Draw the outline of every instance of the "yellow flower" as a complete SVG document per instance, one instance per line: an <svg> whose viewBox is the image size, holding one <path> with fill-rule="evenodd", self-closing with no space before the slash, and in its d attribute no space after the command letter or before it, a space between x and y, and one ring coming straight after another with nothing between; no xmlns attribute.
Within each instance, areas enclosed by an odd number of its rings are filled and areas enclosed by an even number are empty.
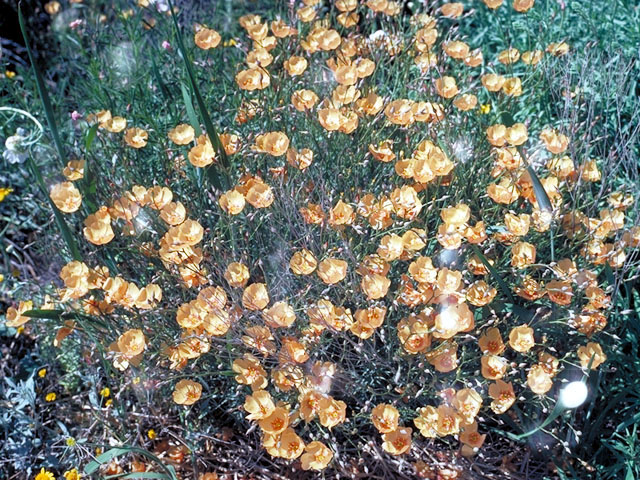
<svg viewBox="0 0 640 480"><path fill-rule="evenodd" d="M40 378L44 378L46 376L47 372L48 371L44 368L43 368L38 371L38 375Z"/></svg>
<svg viewBox="0 0 640 480"><path fill-rule="evenodd" d="M45 396L45 400L48 402L52 402L56 400L57 396L56 393L52 392L50 392Z"/></svg>
<svg viewBox="0 0 640 480"><path fill-rule="evenodd" d="M1 202L14 190L11 188L5 187L1 187L3 188L0 188L0 202Z"/></svg>
<svg viewBox="0 0 640 480"><path fill-rule="evenodd" d="M63 475L65 479L66 480L78 480L80 479L80 475L77 469L73 467L73 469L66 471Z"/></svg>
<svg viewBox="0 0 640 480"><path fill-rule="evenodd" d="M53 473L46 470L44 469L46 468L41 468L40 472L35 476L35 480L55 480L55 477Z"/></svg>
<svg viewBox="0 0 640 480"><path fill-rule="evenodd" d="M16 76L16 72L8 70L5 71L5 76L10 79L14 78Z"/></svg>
<svg viewBox="0 0 640 480"><path fill-rule="evenodd" d="M105 387L99 392L102 397L104 398L108 398L110 395L110 389L107 387Z"/></svg>
<svg viewBox="0 0 640 480"><path fill-rule="evenodd" d="M157 438L157 434L155 430L153 429L149 429L147 432L147 437L151 440L155 440L153 439Z"/></svg>
<svg viewBox="0 0 640 480"><path fill-rule="evenodd" d="M479 114L488 114L491 110L491 105L489 104L484 104L480 106Z"/></svg>
<svg viewBox="0 0 640 480"><path fill-rule="evenodd" d="M74 447L76 444L76 440L72 437L68 437L65 442L68 447Z"/></svg>

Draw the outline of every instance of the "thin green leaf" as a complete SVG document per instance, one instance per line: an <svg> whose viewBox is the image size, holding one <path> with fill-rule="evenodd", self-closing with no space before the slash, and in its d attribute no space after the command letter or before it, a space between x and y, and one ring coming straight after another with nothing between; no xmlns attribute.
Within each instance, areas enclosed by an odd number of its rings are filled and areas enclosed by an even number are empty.
<svg viewBox="0 0 640 480"><path fill-rule="evenodd" d="M166 85L163 80L160 74L155 61L154 56L151 56L152 68L152 72L158 83L165 99L170 101L172 98L171 93Z"/></svg>
<svg viewBox="0 0 640 480"><path fill-rule="evenodd" d="M74 237L62 214L58 209L49 196L47 189L39 169L31 156L27 160L27 164L36 180L41 190L47 199L54 213L57 225L64 240L71 254L72 259L80 261L83 259Z"/></svg>
<svg viewBox="0 0 640 480"><path fill-rule="evenodd" d="M213 165L207 168L207 176L211 182L219 189L227 189L230 185L229 170L230 166L228 158L210 116L198 87L196 76L186 50L171 0L168 1L173 21L176 31L176 36L179 50L184 61L191 88L194 94L198 108L210 140L220 160L219 168ZM219 175L218 169L222 171L222 175Z"/></svg>
<svg viewBox="0 0 640 480"><path fill-rule="evenodd" d="M64 312L63 310L38 309L37 309L25 311L22 315L30 318L49 319L54 320L59 320Z"/></svg>
<svg viewBox="0 0 640 480"><path fill-rule="evenodd" d="M499 285L504 294L508 297L512 304L515 304L515 300L508 286L497 271L484 255L481 251L477 246L472 244L471 247L474 252L489 271Z"/></svg>
<svg viewBox="0 0 640 480"><path fill-rule="evenodd" d="M45 111L45 115L61 162L64 164L65 155L62 143L59 135L51 102L42 76L35 61L28 37L21 6L23 2L18 2L18 16L20 29L23 37L30 62L33 69L36 82L37 89Z"/></svg>
<svg viewBox="0 0 640 480"><path fill-rule="evenodd" d="M87 131L85 139L85 149L86 151L90 150L90 148L96 136L99 125L99 124L96 123Z"/></svg>
<svg viewBox="0 0 640 480"><path fill-rule="evenodd" d="M527 169L531 177L532 182L535 195L539 206L541 210L552 211L552 206L548 196L543 186L533 168L529 165Z"/></svg>
<svg viewBox="0 0 640 480"><path fill-rule="evenodd" d="M83 469L85 474L89 475L95 472L100 466L109 462L116 457L124 454L129 453L130 449L124 448L113 448L109 450L96 457L96 459L88 463Z"/></svg>
<svg viewBox="0 0 640 480"><path fill-rule="evenodd" d="M183 83L181 83L181 89L188 117L191 124L194 129L197 136L200 136L202 132L200 126L192 101L191 96L188 91L187 86Z"/></svg>
<svg viewBox="0 0 640 480"><path fill-rule="evenodd" d="M164 464L158 457L146 450L136 447L123 446L110 449L97 457L94 461L89 462L84 468L84 473L87 475L94 473L100 466L105 464L117 457L131 453L133 453L144 456L157 463L159 467L163 469L167 474L163 477L154 476L152 477L129 477L127 476L119 478L167 478L170 480L177 480L177 476L173 466Z"/></svg>

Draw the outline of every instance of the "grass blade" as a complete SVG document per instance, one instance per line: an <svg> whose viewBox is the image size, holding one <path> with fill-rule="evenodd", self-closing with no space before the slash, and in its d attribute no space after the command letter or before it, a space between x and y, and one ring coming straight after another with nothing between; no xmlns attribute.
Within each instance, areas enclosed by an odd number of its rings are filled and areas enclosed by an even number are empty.
<svg viewBox="0 0 640 480"><path fill-rule="evenodd" d="M184 61L191 88L194 94L198 108L210 140L218 156L222 168L218 169L213 165L207 168L207 175L210 181L218 188L223 188L228 189L230 186L229 170L230 166L228 158L210 116L198 87L194 70L186 50L171 0L169 0L169 5L176 32L177 43L182 57ZM218 175L218 170L222 170L223 175Z"/></svg>
<svg viewBox="0 0 640 480"><path fill-rule="evenodd" d="M50 197L43 179L38 167L30 155L27 160L27 163L41 190L47 199L54 213L57 225L64 240L69 250L72 259L80 261L82 260L82 256L72 233L62 214L53 202Z"/></svg>
<svg viewBox="0 0 640 480"><path fill-rule="evenodd" d="M63 310L38 309L37 309L26 311L21 315L31 318L43 319L56 320L60 320L61 316L64 312Z"/></svg>
<svg viewBox="0 0 640 480"><path fill-rule="evenodd" d="M84 472L86 475L90 475L97 471L101 465L108 463L115 458L126 454L133 453L144 456L158 464L159 467L167 473L161 477L157 476L131 477L120 477L123 478L166 478L170 480L177 480L177 476L174 467L171 465L164 464L158 457L144 449L136 447L123 446L110 449L97 457L96 459L88 463L84 468ZM114 478L113 476L106 478Z"/></svg>
<svg viewBox="0 0 640 480"><path fill-rule="evenodd" d="M186 109L187 115L191 124L195 131L196 136L200 136L202 132L197 117L196 113L194 109L191 97L185 84L183 82L181 85L181 89Z"/></svg>
<svg viewBox="0 0 640 480"><path fill-rule="evenodd" d="M541 210L544 210L550 212L552 211L552 206L549 198L543 186L533 168L529 165L527 166L527 170L531 178L536 199Z"/></svg>
<svg viewBox="0 0 640 480"><path fill-rule="evenodd" d="M515 300L508 286L497 271L480 250L477 246L472 244L471 247L474 252L489 271L499 285L504 294L508 297L512 304L515 304Z"/></svg>
<svg viewBox="0 0 640 480"><path fill-rule="evenodd" d="M35 76L38 93L43 105L47 122L52 134L55 146L61 161L64 165L65 156L63 147L57 127L52 106L44 81L33 56L21 8L22 2L18 2L18 9L19 25L23 37L30 62Z"/></svg>

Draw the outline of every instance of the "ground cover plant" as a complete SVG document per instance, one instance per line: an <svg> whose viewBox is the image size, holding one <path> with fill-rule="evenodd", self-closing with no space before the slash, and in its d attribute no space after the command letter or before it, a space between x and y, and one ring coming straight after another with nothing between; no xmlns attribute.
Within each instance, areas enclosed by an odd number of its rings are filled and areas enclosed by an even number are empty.
<svg viewBox="0 0 640 480"><path fill-rule="evenodd" d="M638 197L640 9L626 0L604 3L486 0L460 3L335 0L178 2L78 0L14 6L23 46L15 45L1 80L4 149L0 189L3 249L2 300L4 307L1 470L7 478L200 478L635 478L640 476L638 433L640 397L638 254L640 239Z"/></svg>

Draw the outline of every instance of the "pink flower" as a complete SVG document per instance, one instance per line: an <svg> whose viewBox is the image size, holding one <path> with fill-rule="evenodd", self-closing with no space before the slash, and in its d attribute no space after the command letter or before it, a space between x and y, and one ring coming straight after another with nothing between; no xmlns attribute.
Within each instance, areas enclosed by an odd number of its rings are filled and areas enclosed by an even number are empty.
<svg viewBox="0 0 640 480"><path fill-rule="evenodd" d="M162 48L166 49L164 50L169 50L171 49L171 45L168 41L164 40L162 43Z"/></svg>
<svg viewBox="0 0 640 480"><path fill-rule="evenodd" d="M73 121L77 121L78 119L82 118L82 114L81 114L75 110L70 114Z"/></svg>
<svg viewBox="0 0 640 480"><path fill-rule="evenodd" d="M84 23L82 19L76 19L69 24L69 26L71 29L75 29Z"/></svg>

